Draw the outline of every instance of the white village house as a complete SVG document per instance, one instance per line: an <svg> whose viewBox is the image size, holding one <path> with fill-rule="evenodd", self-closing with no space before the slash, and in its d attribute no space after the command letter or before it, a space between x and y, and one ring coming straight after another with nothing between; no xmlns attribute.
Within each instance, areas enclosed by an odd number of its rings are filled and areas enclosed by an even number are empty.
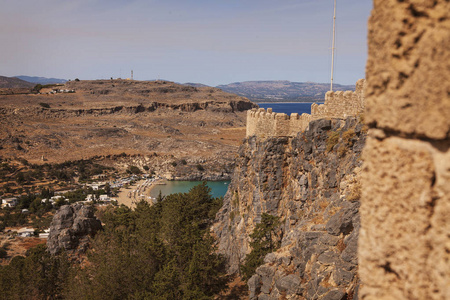
<svg viewBox="0 0 450 300"><path fill-rule="evenodd" d="M32 228L27 228L23 227L25 228L21 228L17 231L17 235L20 237L30 237L34 236L34 234L35 230Z"/></svg>
<svg viewBox="0 0 450 300"><path fill-rule="evenodd" d="M2 199L2 208L5 207L13 207L17 206L18 202L18 199L16 198L4 198L6 199Z"/></svg>

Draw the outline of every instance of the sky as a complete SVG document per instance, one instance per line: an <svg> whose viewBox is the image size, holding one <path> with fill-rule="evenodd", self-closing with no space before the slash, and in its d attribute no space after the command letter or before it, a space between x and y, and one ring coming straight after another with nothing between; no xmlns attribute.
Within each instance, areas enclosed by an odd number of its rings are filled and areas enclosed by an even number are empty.
<svg viewBox="0 0 450 300"><path fill-rule="evenodd" d="M196 82L213 86L234 82L260 80L286 80L300 82L330 82L333 11L333 0L119 0L0 0L0 54L0 76L26 75L70 79L91 79L128 78L132 69L136 80L164 79L181 83ZM353 84L364 75L367 56L367 23L372 5L371 0L337 0L335 73L333 82L343 84Z"/></svg>

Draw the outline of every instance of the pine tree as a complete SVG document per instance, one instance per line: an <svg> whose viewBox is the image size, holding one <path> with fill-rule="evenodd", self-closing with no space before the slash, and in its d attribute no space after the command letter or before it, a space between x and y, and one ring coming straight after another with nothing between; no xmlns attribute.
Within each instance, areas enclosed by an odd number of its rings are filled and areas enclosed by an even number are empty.
<svg viewBox="0 0 450 300"><path fill-rule="evenodd" d="M256 225L253 232L250 236L251 239L250 246L252 250L246 257L244 263L245 264L241 266L241 270L244 280L248 280L255 272L258 267L263 264L264 259L265 255L274 251L280 246L280 242L276 236L276 231L279 224L279 217L272 216L264 212L261 216L261 222Z"/></svg>

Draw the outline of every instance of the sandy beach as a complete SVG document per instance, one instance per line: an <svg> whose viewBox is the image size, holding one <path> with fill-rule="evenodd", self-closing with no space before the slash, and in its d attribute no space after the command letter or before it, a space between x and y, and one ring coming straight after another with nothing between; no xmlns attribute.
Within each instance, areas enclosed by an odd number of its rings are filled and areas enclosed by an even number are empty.
<svg viewBox="0 0 450 300"><path fill-rule="evenodd" d="M128 188L122 187L116 198L119 205L123 204L131 208L135 208L137 202L143 199L149 201L150 201L150 193L153 188L158 185L158 183L164 181L160 179L154 181L146 180L139 180L134 184L129 186Z"/></svg>

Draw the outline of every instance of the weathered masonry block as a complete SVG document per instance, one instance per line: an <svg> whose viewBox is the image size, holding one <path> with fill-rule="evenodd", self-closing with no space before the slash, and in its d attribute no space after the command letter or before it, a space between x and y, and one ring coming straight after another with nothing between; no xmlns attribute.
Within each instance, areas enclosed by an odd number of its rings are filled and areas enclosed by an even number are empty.
<svg viewBox="0 0 450 300"><path fill-rule="evenodd" d="M355 116L364 110L364 92L365 80L361 79L357 81L355 91L337 92L327 92L324 104L320 105L313 103L311 107L311 115L304 113L300 115L297 113L293 113L289 116L283 113L274 113L271 108L266 109L255 109L247 111L247 129L246 133L247 137L254 135L260 137L285 136L295 136L299 132L303 131L309 126L309 122L313 120L325 118L345 118L349 116Z"/></svg>
<svg viewBox="0 0 450 300"><path fill-rule="evenodd" d="M362 283L359 292L359 299L366 300L394 299L399 300L441 300L450 299L450 50L450 0L425 1L411 0L375 0L369 23L368 48L369 52L366 70L367 79L365 120L369 126L369 136L363 152L363 163L361 179L362 188L360 212L361 226L358 243L359 272Z"/></svg>

